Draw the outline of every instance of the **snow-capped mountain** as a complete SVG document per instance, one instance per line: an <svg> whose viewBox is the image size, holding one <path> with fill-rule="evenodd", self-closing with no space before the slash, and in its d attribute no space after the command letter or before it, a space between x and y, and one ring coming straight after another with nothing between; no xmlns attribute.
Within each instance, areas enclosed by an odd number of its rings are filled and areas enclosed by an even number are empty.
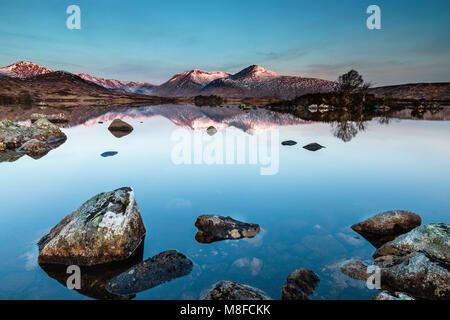
<svg viewBox="0 0 450 320"><path fill-rule="evenodd" d="M109 89L121 89L125 91L133 93L146 94L152 94L153 89L157 86L150 83L143 82L127 81L123 81L112 79L108 79L97 77L95 77L85 73L78 73L76 75L88 81L90 81Z"/></svg>
<svg viewBox="0 0 450 320"><path fill-rule="evenodd" d="M188 71L182 72L175 75L172 78L155 89L155 94L161 96L168 96L172 97L177 96L182 96L186 97L198 95L202 88L203 88L212 81L229 76L229 73L223 72L207 72L197 69Z"/></svg>
<svg viewBox="0 0 450 320"><path fill-rule="evenodd" d="M31 62L25 61L21 61L10 65L6 67L0 68L0 73L10 76L15 77L22 78L26 78L42 74L53 72L53 70L49 69L37 64Z"/></svg>
<svg viewBox="0 0 450 320"><path fill-rule="evenodd" d="M201 90L200 94L205 95L214 95L230 97L256 97L273 96L283 98L293 98L304 94L311 93L327 92L332 91L337 87L335 82L320 79L291 76L281 76L274 72L257 65L253 65L233 75L212 81Z"/></svg>
<svg viewBox="0 0 450 320"><path fill-rule="evenodd" d="M294 76L284 76L260 66L252 65L235 74L230 74L226 72L208 72L196 69L179 73L175 75L169 80L159 86L144 82L124 81L95 77L86 73L78 73L77 76L108 89L120 89L132 93L165 97L191 97L199 95L216 95L224 97L266 97L270 96L284 98L291 98L309 93L328 92L334 90L336 86L336 82L312 78L306 78ZM15 77L26 78L53 72L52 70L30 62L22 61L0 69L0 73Z"/></svg>

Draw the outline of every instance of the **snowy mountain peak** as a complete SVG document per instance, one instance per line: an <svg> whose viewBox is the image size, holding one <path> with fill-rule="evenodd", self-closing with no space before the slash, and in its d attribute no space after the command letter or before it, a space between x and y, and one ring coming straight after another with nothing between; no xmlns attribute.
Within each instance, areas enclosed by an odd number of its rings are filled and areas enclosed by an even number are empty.
<svg viewBox="0 0 450 320"><path fill-rule="evenodd" d="M172 77L167 83L181 82L179 81L184 82L188 81L193 82L196 84L205 85L210 82L217 79L222 78L229 76L229 74L225 72L209 72L203 71L199 69L192 69L194 70L185 71L177 74Z"/></svg>
<svg viewBox="0 0 450 320"><path fill-rule="evenodd" d="M6 67L0 68L0 73L2 73L10 76L22 78L26 78L34 76L49 73L54 71L37 64L31 62L25 61L21 61L10 65Z"/></svg>
<svg viewBox="0 0 450 320"><path fill-rule="evenodd" d="M232 77L234 80L243 79L255 80L272 78L279 77L277 73L263 67L257 65L253 65L248 67L233 75Z"/></svg>

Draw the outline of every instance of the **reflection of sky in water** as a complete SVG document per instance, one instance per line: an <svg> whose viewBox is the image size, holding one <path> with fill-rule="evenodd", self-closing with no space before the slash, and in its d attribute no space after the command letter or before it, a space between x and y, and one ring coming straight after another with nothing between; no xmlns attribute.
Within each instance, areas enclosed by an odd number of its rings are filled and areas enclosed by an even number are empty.
<svg viewBox="0 0 450 320"><path fill-rule="evenodd" d="M432 121L394 121L388 127L372 123L347 144L333 136L329 124L317 123L279 127L280 141L292 139L300 143L295 147L280 146L279 173L272 176L260 176L259 165L175 165L171 162L171 151L175 143L170 138L176 126L168 120L160 117L128 120L136 129L129 135L118 140L107 131L108 123L88 127L80 126L65 130L68 136L67 142L38 161L25 157L14 163L0 163L1 186L0 217L0 256L0 298L80 299L85 297L69 290L45 274L36 264L36 241L61 219L95 194L124 186L132 186L148 232L145 244L144 259L168 249L176 249L190 257L195 265L190 275L138 294L136 299L197 299L218 280L231 280L255 286L277 299L281 297L281 288L288 274L298 267L311 268L321 279L315 298L370 298L376 293L364 288L362 284L348 278L338 271L338 262L354 257L369 260L374 248L350 230L348 226L372 215L389 209L406 209L420 213L425 223L449 221L450 200L447 196L450 185L448 160L450 155L450 122ZM263 231L253 239L200 244L195 241L195 219L199 214L214 213L260 224ZM317 142L327 147L317 152L310 152L300 147L311 142ZM105 159L99 155L106 151L118 151L117 155Z"/></svg>

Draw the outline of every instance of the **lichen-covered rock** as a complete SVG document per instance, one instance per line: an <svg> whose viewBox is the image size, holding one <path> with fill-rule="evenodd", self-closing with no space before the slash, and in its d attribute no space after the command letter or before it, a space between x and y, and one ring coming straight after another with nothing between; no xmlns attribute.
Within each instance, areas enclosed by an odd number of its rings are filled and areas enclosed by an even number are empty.
<svg viewBox="0 0 450 320"><path fill-rule="evenodd" d="M0 151L11 150L9 151L25 152L33 157L38 158L46 154L49 150L62 144L67 138L65 134L56 126L45 119L39 119L30 127L20 125L8 120L4 120L0 121Z"/></svg>
<svg viewBox="0 0 450 320"><path fill-rule="evenodd" d="M311 143L302 147L305 149L311 151L317 151L323 148L325 148L325 147L317 143Z"/></svg>
<svg viewBox="0 0 450 320"><path fill-rule="evenodd" d="M421 226L412 230L408 233L400 236L394 240L385 244L374 253L375 264L381 268L381 285L393 291L401 291L416 297L426 299L450 299L450 223L436 223Z"/></svg>
<svg viewBox="0 0 450 320"><path fill-rule="evenodd" d="M320 280L316 274L310 270L303 268L294 271L288 276L286 284L282 287L282 300L307 300L311 299L307 296L314 293L316 287Z"/></svg>
<svg viewBox="0 0 450 320"><path fill-rule="evenodd" d="M351 260L344 262L340 269L342 273L354 279L359 280L365 281L369 278L370 274L368 273L367 272L367 266L359 260L357 259L351 259Z"/></svg>
<svg viewBox="0 0 450 320"><path fill-rule="evenodd" d="M143 240L146 231L131 188L126 187L110 192L102 193L91 198L78 209L64 218L46 235L38 241L39 250L38 263L72 264L89 266L123 260L130 257Z"/></svg>
<svg viewBox="0 0 450 320"><path fill-rule="evenodd" d="M418 227L406 234L400 236L394 240L385 244L375 251L373 257L376 258L389 255L394 256L403 256L415 252L421 252L433 259L450 268L450 223L435 223L433 224L429 224Z"/></svg>
<svg viewBox="0 0 450 320"><path fill-rule="evenodd" d="M386 300L415 300L414 298L407 295L403 293L399 292L391 293L383 291L384 292L381 292L374 297L373 300L377 300L381 301Z"/></svg>
<svg viewBox="0 0 450 320"><path fill-rule="evenodd" d="M378 214L366 220L353 225L350 227L378 248L383 244L394 239L398 236L407 232L421 225L421 220L420 216L412 212L401 210L392 210L394 211L389 211Z"/></svg>
<svg viewBox="0 0 450 320"><path fill-rule="evenodd" d="M216 241L231 239L252 238L261 231L258 224L247 223L235 220L230 217L225 217L214 215L202 215L197 218L195 225L199 230L195 237L198 242L203 243L210 243Z"/></svg>
<svg viewBox="0 0 450 320"><path fill-rule="evenodd" d="M192 261L182 254L174 250L168 250L170 251L165 251L134 266L109 281L106 287L107 291L113 294L120 295L128 295L140 292L157 286L173 279L188 275L192 271L193 267Z"/></svg>
<svg viewBox="0 0 450 320"><path fill-rule="evenodd" d="M237 283L229 281L220 281L214 285L212 289L208 292L204 300L272 300L266 293L259 289L250 286Z"/></svg>
<svg viewBox="0 0 450 320"><path fill-rule="evenodd" d="M132 126L124 121L119 119L115 119L110 125L108 129L113 135L119 138L127 135L133 131L134 130Z"/></svg>
<svg viewBox="0 0 450 320"><path fill-rule="evenodd" d="M381 286L395 291L399 291L407 293L415 297L425 299L439 299L450 300L450 274L449 270L445 268L438 263L429 259L424 253L414 253L407 256L400 262L389 267L385 267L381 269Z"/></svg>
<svg viewBox="0 0 450 320"><path fill-rule="evenodd" d="M33 122L37 121L42 118L46 119L52 123L60 123L67 122L69 121L65 115L64 113L50 114L45 114L33 113L30 117L31 122Z"/></svg>

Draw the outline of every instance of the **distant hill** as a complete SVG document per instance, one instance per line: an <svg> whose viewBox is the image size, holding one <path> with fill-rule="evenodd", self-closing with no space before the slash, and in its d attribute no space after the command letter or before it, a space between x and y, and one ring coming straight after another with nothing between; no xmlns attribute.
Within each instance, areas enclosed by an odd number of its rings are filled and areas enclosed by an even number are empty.
<svg viewBox="0 0 450 320"><path fill-rule="evenodd" d="M430 100L443 101L450 102L450 83L425 83L407 84L388 86L373 88L371 89L371 93L372 93L379 97L384 96L390 96L395 99L416 100Z"/></svg>

